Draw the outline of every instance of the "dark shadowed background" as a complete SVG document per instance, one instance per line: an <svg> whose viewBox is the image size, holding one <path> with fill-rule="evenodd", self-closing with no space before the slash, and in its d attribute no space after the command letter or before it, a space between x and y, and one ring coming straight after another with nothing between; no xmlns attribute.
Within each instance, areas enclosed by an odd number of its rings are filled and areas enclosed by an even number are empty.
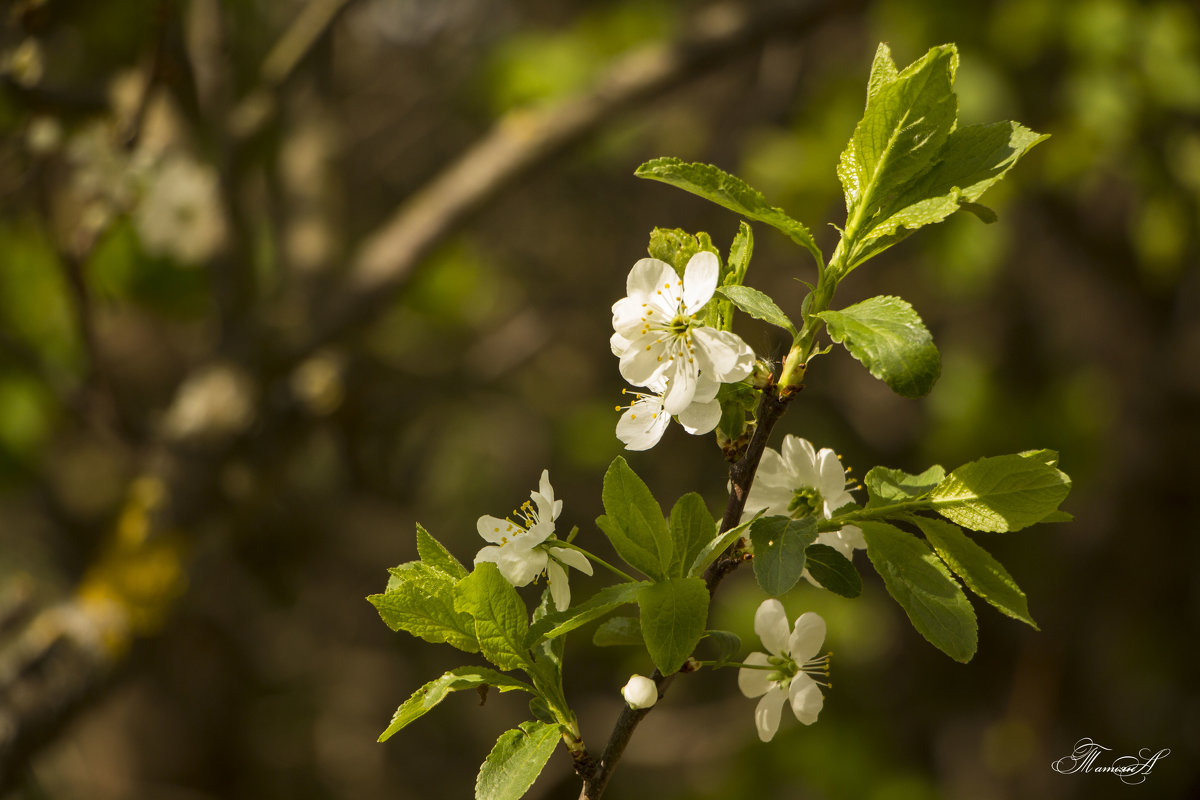
<svg viewBox="0 0 1200 800"><path fill-rule="evenodd" d="M875 45L886 40L902 66L943 41L958 43L961 122L1013 119L1052 135L987 196L998 224L959 214L893 248L844 283L837 303L901 293L927 321L943 354L942 378L926 399L899 399L841 351L814 361L805 390L779 427L840 451L859 476L876 463L912 471L1032 448L1056 448L1075 486L1065 506L1076 522L978 537L1028 592L1037 632L978 604L981 649L968 666L952 662L917 636L860 554L867 589L853 602L802 587L786 598L791 615L814 608L829 620L834 682L819 723L805 729L787 714L773 744L761 745L732 671L683 678L637 733L609 791L617 798L823 798L838 799L1200 797L1200 507L1200 233L1200 13L1188 0L952 0L793 4L546 0L10 0L0 12L0 786L17 798L313 799L466 798L492 741L529 714L520 697L462 693L385 744L374 742L399 702L463 656L387 630L364 597L383 588L387 567L414 558L417 520L467 563L480 545L474 519L517 506L546 467L584 546L610 552L596 528L602 471L622 447L613 434L621 381L608 346L610 308L654 225L707 231L725 251L739 219L692 196L631 176L638 163L661 154L711 162L743 177L812 228L828 254L845 214L834 165L860 114ZM567 692L594 747L608 736L628 673L651 670L644 654L590 648L587 629L568 642ZM725 467L712 440L672 429L658 448L629 458L662 500L698 488L715 512L724 507ZM760 225L749 280L795 313L813 266L806 253ZM1120 754L1171 749L1140 788L1103 774L1059 775L1049 767L1086 736ZM762 595L746 569L723 585L712 625L744 634ZM579 792L565 753L557 753L530 797L573 797ZM770 328L742 319L738 329L759 354L780 359L787 344ZM601 577L573 579L577 599L605 585Z"/></svg>

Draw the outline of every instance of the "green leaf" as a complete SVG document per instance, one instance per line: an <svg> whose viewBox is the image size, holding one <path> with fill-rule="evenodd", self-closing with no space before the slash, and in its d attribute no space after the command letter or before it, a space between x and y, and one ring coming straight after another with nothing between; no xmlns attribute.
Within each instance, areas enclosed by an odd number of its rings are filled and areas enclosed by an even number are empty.
<svg viewBox="0 0 1200 800"><path fill-rule="evenodd" d="M742 536L757 516L749 520L743 522L723 534L719 533L715 538L710 541L694 560L687 574L691 576L698 576L729 547Z"/></svg>
<svg viewBox="0 0 1200 800"><path fill-rule="evenodd" d="M1029 612L1026 596L1011 576L999 562L955 525L936 519L915 516L912 521L918 526L937 553L953 572L960 577L969 589L1003 613L1038 629Z"/></svg>
<svg viewBox="0 0 1200 800"><path fill-rule="evenodd" d="M762 194L740 179L709 164L684 162L676 158L666 157L652 160L639 166L635 172L635 176L663 182L706 199L751 220L759 221L774 227L811 252L819 264L823 264L823 257L807 227L790 217L781 209L770 205Z"/></svg>
<svg viewBox="0 0 1200 800"><path fill-rule="evenodd" d="M1070 491L1071 479L1046 461L1046 450L1032 453L982 458L956 469L934 489L930 496L932 505L938 513L955 523L972 530L999 532L1016 531L1041 521L1054 512Z"/></svg>
<svg viewBox="0 0 1200 800"><path fill-rule="evenodd" d="M652 660L663 676L675 673L694 650L704 631L708 613L709 593L703 580L695 577L672 579L644 586L639 594L638 600L643 637Z"/></svg>
<svg viewBox="0 0 1200 800"><path fill-rule="evenodd" d="M666 578L673 556L671 535L659 505L646 485L627 464L623 457L617 456L610 465L604 477L602 494L605 516L597 519L597 523L610 540L617 553L629 564L655 579Z"/></svg>
<svg viewBox="0 0 1200 800"><path fill-rule="evenodd" d="M439 704L450 692L489 686L497 689L501 692L520 690L535 694L534 688L527 683L487 668L477 667L460 667L446 673L418 689L396 710L389 725L377 740L383 742Z"/></svg>
<svg viewBox="0 0 1200 800"><path fill-rule="evenodd" d="M730 300L741 310L754 318L759 319L786 330L794 336L798 333L792 322L770 297L758 290L748 286L732 285L718 288L717 292Z"/></svg>
<svg viewBox="0 0 1200 800"><path fill-rule="evenodd" d="M866 473L863 482L868 492L869 500L866 507L875 508L913 499L929 492L945 478L945 469L938 465L934 465L918 475L909 474L900 470L876 466Z"/></svg>
<svg viewBox="0 0 1200 800"><path fill-rule="evenodd" d="M866 539L868 557L884 581L886 589L905 611L917 631L936 647L955 660L966 663L977 650L978 628L974 611L958 583L952 577L946 567L923 541L893 526L878 522L862 522L860 526Z"/></svg>
<svg viewBox="0 0 1200 800"><path fill-rule="evenodd" d="M867 98L868 102L879 93L879 91L897 79L899 75L899 71L891 56L890 49L886 43L879 43L874 59L868 83Z"/></svg>
<svg viewBox="0 0 1200 800"><path fill-rule="evenodd" d="M631 583L627 582L613 585L602 589L583 603L568 609L548 614L534 623L527 634L526 644L530 649L545 640L559 637L606 614L624 604L636 602L640 590L649 583L643 582Z"/></svg>
<svg viewBox="0 0 1200 800"><path fill-rule="evenodd" d="M561 736L559 725L536 721L528 721L521 724L519 728L508 731L501 735L481 767L476 784L476 800L517 800L523 796L539 775L552 754Z"/></svg>
<svg viewBox="0 0 1200 800"><path fill-rule="evenodd" d="M469 572L450 552L418 523L416 527L417 533L417 547L421 562L444 573L455 580L465 577Z"/></svg>
<svg viewBox="0 0 1200 800"><path fill-rule="evenodd" d="M752 229L750 225L743 220L739 222L739 229L732 242L726 266L726 272L720 283L725 286L736 285L742 285L752 256L754 243Z"/></svg>
<svg viewBox="0 0 1200 800"><path fill-rule="evenodd" d="M844 344L851 355L867 367L873 376L883 381L899 395L911 398L919 397L928 393L940 375L940 357L929 332L910 304L900 298L892 296L877 296L840 310L828 310L815 315L825 321L830 337L836 342Z"/></svg>
<svg viewBox="0 0 1200 800"><path fill-rule="evenodd" d="M883 208L864 236L864 240L880 240L881 244L870 246L870 253L877 253L921 227L939 222L961 208L981 216L985 222L995 220L994 212L975 203L987 189L1002 179L1023 155L1049 136L1035 132L1015 122L1005 121L990 124L965 126L950 133L931 168L908 185Z"/></svg>
<svg viewBox="0 0 1200 800"><path fill-rule="evenodd" d="M894 77L889 74L890 55L877 53L865 111L840 159L837 172L843 186L849 218L846 236L853 240L871 227L864 222L875 216L884 198L901 191L906 183L931 165L956 124L957 102L952 86L958 59L954 45L944 45L935 48Z"/></svg>
<svg viewBox="0 0 1200 800"><path fill-rule="evenodd" d="M482 562L468 575L455 585L455 609L468 614L474 619L476 637L483 656L502 670L521 668L529 670L531 666L530 654L524 644L529 629L528 610L514 588L501 574L494 563Z"/></svg>
<svg viewBox="0 0 1200 800"><path fill-rule="evenodd" d="M431 643L446 643L469 653L480 652L472 617L455 609L454 599L454 582L448 575L421 562L411 562L392 569L388 589L383 593L369 596L367 600L376 608L384 622L393 630L402 630Z"/></svg>
<svg viewBox="0 0 1200 800"><path fill-rule="evenodd" d="M616 616L605 621L598 626L593 636L593 644L600 647L611 646L641 646L644 642L639 618L628 616Z"/></svg>
<svg viewBox="0 0 1200 800"><path fill-rule="evenodd" d="M792 588L799 579L804 569L806 548L815 541L817 535L816 520L811 516L794 520L783 515L758 518L750 527L750 540L754 549L753 569L759 584L766 593L773 596L780 596Z"/></svg>
<svg viewBox="0 0 1200 800"><path fill-rule="evenodd" d="M703 635L703 641L707 648L713 651L713 660L723 662L728 660L741 649L741 638L734 632L723 630L706 630Z"/></svg>
<svg viewBox="0 0 1200 800"><path fill-rule="evenodd" d="M711 540L716 526L714 521L702 497L694 492L681 496L672 509L669 521L669 527L673 543L673 558L668 570L669 577L683 577L695 559Z"/></svg>
<svg viewBox="0 0 1200 800"><path fill-rule="evenodd" d="M851 561L834 548L825 544L814 543L806 549L806 565L810 575L824 588L843 597L853 598L861 595L862 585L861 577Z"/></svg>

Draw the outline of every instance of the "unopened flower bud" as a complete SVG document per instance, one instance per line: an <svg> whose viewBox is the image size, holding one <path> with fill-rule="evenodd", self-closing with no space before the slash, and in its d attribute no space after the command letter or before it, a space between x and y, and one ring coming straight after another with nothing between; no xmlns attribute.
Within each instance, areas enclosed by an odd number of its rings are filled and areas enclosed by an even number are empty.
<svg viewBox="0 0 1200 800"><path fill-rule="evenodd" d="M641 675L633 674L621 691L628 705L633 709L651 708L658 700L658 689L654 681Z"/></svg>

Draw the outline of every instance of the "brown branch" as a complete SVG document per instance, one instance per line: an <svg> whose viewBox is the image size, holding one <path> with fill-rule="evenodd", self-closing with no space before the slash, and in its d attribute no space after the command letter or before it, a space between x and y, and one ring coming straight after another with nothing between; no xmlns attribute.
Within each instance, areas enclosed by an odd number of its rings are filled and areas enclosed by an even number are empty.
<svg viewBox="0 0 1200 800"><path fill-rule="evenodd" d="M352 262L341 298L322 297L316 326L301 352L307 353L374 318L394 291L405 284L418 264L472 214L519 177L595 131L620 111L653 99L712 70L732 58L754 50L770 38L803 32L834 12L854 6L826 2L780 2L763 5L730 3L716 6L700 15L692 32L678 42L639 49L616 62L588 92L544 108L512 112L502 119L486 136L446 168L364 240Z"/></svg>
<svg viewBox="0 0 1200 800"><path fill-rule="evenodd" d="M762 395L756 415L757 424L744 453L730 468L731 491L719 533L726 533L740 523L746 500L759 464L773 428L788 406L790 396L778 396L773 386L769 386ZM579 800L598 800L602 795L615 768L639 723L653 708L634 709L626 705L619 716L601 757L590 772L583 775L584 781ZM725 576L746 561L740 538L709 566L703 577L711 598ZM656 669L651 677L656 683L661 699L679 672L665 677Z"/></svg>

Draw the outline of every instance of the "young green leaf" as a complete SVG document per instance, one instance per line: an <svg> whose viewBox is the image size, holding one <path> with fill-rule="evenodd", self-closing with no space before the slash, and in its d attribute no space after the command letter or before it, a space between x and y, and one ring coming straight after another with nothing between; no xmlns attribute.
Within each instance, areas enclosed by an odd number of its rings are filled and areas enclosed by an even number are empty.
<svg viewBox="0 0 1200 800"><path fill-rule="evenodd" d="M673 541L673 558L668 570L669 577L682 577L695 559L711 540L715 529L715 523L702 497L694 492L681 496L672 509L669 522L670 531Z"/></svg>
<svg viewBox="0 0 1200 800"><path fill-rule="evenodd" d="M684 274L686 265L697 252L704 251L712 252L720 261L720 255L707 233L703 232L693 235L681 229L668 229L656 227L652 230L648 247L648 255L672 266L681 278Z"/></svg>
<svg viewBox="0 0 1200 800"><path fill-rule="evenodd" d="M502 692L520 690L535 694L534 688L526 683L496 671L480 667L460 667L446 673L418 689L396 710L389 725L377 740L383 742L439 704L450 692L489 686Z"/></svg>
<svg viewBox="0 0 1200 800"><path fill-rule="evenodd" d="M1003 613L1038 629L1029 612L1026 596L1011 576L999 562L955 525L941 520L924 517L914 517L913 522L918 526L937 553L953 572L960 577L969 589Z"/></svg>
<svg viewBox="0 0 1200 800"><path fill-rule="evenodd" d="M754 318L759 319L786 330L794 336L798 333L794 324L769 296L756 289L746 286L732 285L718 288L717 292L730 300L741 310Z"/></svg>
<svg viewBox="0 0 1200 800"><path fill-rule="evenodd" d="M739 229L731 244L729 255L726 265L726 272L722 277L720 284L725 286L734 285L741 285L744 281L752 255L754 243L752 229L750 225L743 220L739 222Z"/></svg>
<svg viewBox="0 0 1200 800"><path fill-rule="evenodd" d="M649 583L644 582L616 584L602 589L585 602L565 610L550 613L535 622L530 628L526 641L527 647L532 648L543 641L561 636L606 614L624 604L637 602L639 591Z"/></svg>
<svg viewBox="0 0 1200 800"><path fill-rule="evenodd" d="M741 638L734 632L723 630L706 630L703 635L702 646L706 652L711 651L713 660L720 662L726 661L733 657L741 648Z"/></svg>
<svg viewBox="0 0 1200 800"><path fill-rule="evenodd" d="M447 643L465 652L474 653L480 650L475 636L473 619L468 615L457 611L454 604L454 582L448 575L422 562L411 562L391 570L390 588L383 593L369 596L367 600L375 606L384 622L393 630L403 630L430 643Z"/></svg>
<svg viewBox="0 0 1200 800"><path fill-rule="evenodd" d="M843 597L852 598L859 596L862 590L861 577L851 561L834 548L825 544L813 543L806 549L806 567L812 577L824 588Z"/></svg>
<svg viewBox="0 0 1200 800"><path fill-rule="evenodd" d="M863 482L868 492L868 509L910 500L927 493L939 484L945 478L945 469L938 465L934 465L918 475L911 475L900 470L877 466L868 471L864 477Z"/></svg>
<svg viewBox="0 0 1200 800"><path fill-rule="evenodd" d="M418 523L416 527L418 553L422 562L435 569L439 570L455 580L465 577L468 573L464 566L437 540Z"/></svg>
<svg viewBox="0 0 1200 800"><path fill-rule="evenodd" d="M769 595L780 596L792 588L799 579L805 567L805 549L816 540L817 532L816 521L812 516L795 520L782 516L760 517L750 526L750 538L754 551L753 568L760 587Z"/></svg>
<svg viewBox="0 0 1200 800"><path fill-rule="evenodd" d="M639 618L628 616L617 616L606 620L598 626L593 636L593 644L600 647L613 646L639 646L644 643Z"/></svg>
<svg viewBox="0 0 1200 800"><path fill-rule="evenodd" d="M894 77L889 76L890 56L877 54L865 112L840 159L837 172L843 186L849 218L846 236L853 240L870 228L867 223L885 198L902 190L905 184L931 165L957 122L957 100L952 89L958 58L954 45L943 45L935 48Z"/></svg>
<svg viewBox="0 0 1200 800"><path fill-rule="evenodd" d="M508 731L501 735L481 767L476 784L476 800L518 800L525 794L536 779L553 753L561 735L558 725L537 721L528 721L521 724L519 728Z"/></svg>
<svg viewBox="0 0 1200 800"><path fill-rule="evenodd" d="M971 530L999 532L1016 531L1041 521L1054 512L1070 491L1070 477L1045 461L1044 450L1026 454L1015 454L983 458L956 469L931 492L930 499L933 507L940 514L955 523Z"/></svg>
<svg viewBox="0 0 1200 800"><path fill-rule="evenodd" d="M890 49L886 43L879 43L874 59L868 83L867 98L868 102L879 93L879 91L889 84L895 81L899 75L899 71L891 56Z"/></svg>
<svg viewBox="0 0 1200 800"><path fill-rule="evenodd" d="M908 185L884 206L864 231L864 241L878 240L864 252L877 253L921 227L939 222L960 209L981 213L986 221L995 219L995 213L975 203L991 186L1000 181L1022 156L1049 136L1034 132L1015 122L1006 121L989 124L965 126L950 133L938 154L936 164Z"/></svg>
<svg viewBox="0 0 1200 800"><path fill-rule="evenodd" d="M597 523L608 537L617 553L628 563L653 578L665 578L673 557L673 546L670 532L659 505L646 485L628 465L623 457L618 456L611 463L604 477L602 494L605 516L597 519Z"/></svg>
<svg viewBox="0 0 1200 800"><path fill-rule="evenodd" d="M894 296L877 296L838 311L828 310L815 315L825 321L830 337L841 344L877 378L883 381L901 396L915 398L928 393L940 374L940 358L931 336L918 315L906 301Z"/></svg>
<svg viewBox="0 0 1200 800"><path fill-rule="evenodd" d="M652 160L639 166L635 172L635 176L663 182L704 198L749 219L762 222L775 228L812 253L818 264L823 264L823 257L807 227L790 217L781 209L770 205L761 193L738 178L711 165L702 163L688 163L676 158L665 157Z"/></svg>
<svg viewBox="0 0 1200 800"><path fill-rule="evenodd" d="M662 674L668 675L676 672L694 650L704 631L708 613L709 593L703 580L697 577L675 578L644 586L638 597L642 634L652 661Z"/></svg>
<svg viewBox="0 0 1200 800"><path fill-rule="evenodd" d="M729 547L742 536L756 517L741 523L728 531L713 538L696 557L687 573L690 577L699 575Z"/></svg>
<svg viewBox="0 0 1200 800"><path fill-rule="evenodd" d="M471 573L456 584L454 592L455 609L474 618L476 637L483 656L502 670L531 669L531 659L525 644L529 626L527 609L514 588L501 574L494 563L484 562L477 565Z"/></svg>
<svg viewBox="0 0 1200 800"><path fill-rule="evenodd" d="M936 647L955 660L966 663L977 650L978 628L974 611L958 583L952 577L946 567L923 541L893 526L878 522L863 522L860 526L866 539L868 557L884 581L886 589L905 611L917 631Z"/></svg>

